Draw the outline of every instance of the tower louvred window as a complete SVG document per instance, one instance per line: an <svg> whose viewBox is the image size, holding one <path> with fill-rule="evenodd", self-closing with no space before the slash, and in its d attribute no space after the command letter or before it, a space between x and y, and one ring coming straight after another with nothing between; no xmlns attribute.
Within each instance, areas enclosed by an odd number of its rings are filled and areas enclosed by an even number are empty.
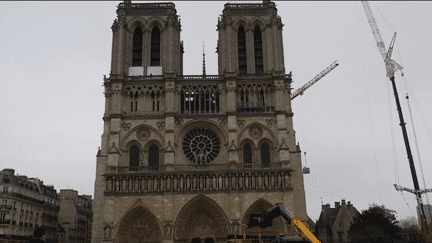
<svg viewBox="0 0 432 243"><path fill-rule="evenodd" d="M264 70L263 67L263 56L262 43L262 39L261 30L259 26L256 26L254 29L254 43L255 63L255 70L256 74L262 74Z"/></svg>
<svg viewBox="0 0 432 243"><path fill-rule="evenodd" d="M150 59L151 66L160 66L160 46L161 40L160 31L158 27L156 26L154 27L153 27L151 35L151 61Z"/></svg>
<svg viewBox="0 0 432 243"><path fill-rule="evenodd" d="M238 35L238 56L239 70L239 74L246 74L247 72L246 53L246 38L244 28L241 26L240 26L237 33Z"/></svg>
<svg viewBox="0 0 432 243"><path fill-rule="evenodd" d="M142 30L139 26L135 28L133 36L132 59L132 66L142 66L142 54L143 38L143 34Z"/></svg>

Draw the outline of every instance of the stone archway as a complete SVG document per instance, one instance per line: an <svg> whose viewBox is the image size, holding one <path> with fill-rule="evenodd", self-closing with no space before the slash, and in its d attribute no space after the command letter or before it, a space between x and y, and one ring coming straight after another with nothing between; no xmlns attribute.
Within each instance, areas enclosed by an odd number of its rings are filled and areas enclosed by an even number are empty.
<svg viewBox="0 0 432 243"><path fill-rule="evenodd" d="M218 242L227 237L229 233L229 226L227 218L221 207L211 199L203 195L199 195L187 203L180 212L175 222L174 237L175 242Z"/></svg>
<svg viewBox="0 0 432 243"><path fill-rule="evenodd" d="M260 232L262 236L277 236L284 231L283 219L280 217L273 221L273 225L272 227L260 229L259 227L250 228L244 227L244 230L247 235L258 235ZM260 198L251 205L248 209L244 215L243 220L243 225L247 225L248 221L248 216L250 213L255 214L261 214L272 206L273 206L271 203L261 198Z"/></svg>
<svg viewBox="0 0 432 243"><path fill-rule="evenodd" d="M117 242L122 243L158 243L162 242L162 238L161 229L159 224L156 218L153 213L141 206L137 206L137 207L131 210L125 215L121 221L118 232L117 237Z"/></svg>

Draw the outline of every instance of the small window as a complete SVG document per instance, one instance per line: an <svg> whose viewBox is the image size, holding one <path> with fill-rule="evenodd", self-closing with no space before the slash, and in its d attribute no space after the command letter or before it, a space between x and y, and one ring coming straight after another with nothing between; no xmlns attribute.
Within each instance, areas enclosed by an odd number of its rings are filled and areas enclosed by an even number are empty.
<svg viewBox="0 0 432 243"><path fill-rule="evenodd" d="M265 143L261 145L261 166L264 167L269 167L270 165L270 156L269 145L266 143Z"/></svg>
<svg viewBox="0 0 432 243"><path fill-rule="evenodd" d="M249 144L245 144L243 148L243 154L244 164L245 168L250 168L252 163L252 153L251 146Z"/></svg>
<svg viewBox="0 0 432 243"><path fill-rule="evenodd" d="M131 147L130 152L129 170L137 170L139 166L139 148L135 145Z"/></svg>
<svg viewBox="0 0 432 243"><path fill-rule="evenodd" d="M154 145L151 145L149 149L149 155L148 166L149 170L158 170L159 168L159 150L158 146Z"/></svg>

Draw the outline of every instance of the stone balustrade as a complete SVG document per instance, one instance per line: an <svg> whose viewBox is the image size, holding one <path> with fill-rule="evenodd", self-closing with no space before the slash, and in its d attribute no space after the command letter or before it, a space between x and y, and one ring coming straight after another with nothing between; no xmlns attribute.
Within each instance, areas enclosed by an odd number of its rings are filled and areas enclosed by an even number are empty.
<svg viewBox="0 0 432 243"><path fill-rule="evenodd" d="M183 192L206 191L247 190L267 190L271 189L282 190L291 190L291 172L294 170L287 168L264 168L260 169L229 170L213 171L185 171L180 174L174 171L160 172L141 172L140 174L132 173L109 173L105 174L106 186L105 195L112 195L126 193L136 194L141 193Z"/></svg>

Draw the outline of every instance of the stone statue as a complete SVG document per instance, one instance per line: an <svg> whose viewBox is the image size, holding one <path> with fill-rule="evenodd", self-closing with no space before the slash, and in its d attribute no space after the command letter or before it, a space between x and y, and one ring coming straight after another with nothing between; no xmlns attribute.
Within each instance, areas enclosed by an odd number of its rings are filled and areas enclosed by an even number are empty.
<svg viewBox="0 0 432 243"><path fill-rule="evenodd" d="M217 188L217 182L216 175L213 174L212 177L212 188L209 190L216 190Z"/></svg>
<svg viewBox="0 0 432 243"><path fill-rule="evenodd" d="M182 191L184 187L184 178L182 175L180 178L179 189L179 191Z"/></svg>
<svg viewBox="0 0 432 243"><path fill-rule="evenodd" d="M290 185L288 184L290 184L289 180L289 176L288 173L285 173L284 176L284 188L288 188Z"/></svg>
<svg viewBox="0 0 432 243"><path fill-rule="evenodd" d="M176 176L175 176L173 180L174 184L173 189L173 191L177 191L178 187L178 180Z"/></svg>
<svg viewBox="0 0 432 243"><path fill-rule="evenodd" d="M278 188L282 188L282 179L280 174L278 174L277 177L277 186Z"/></svg>

